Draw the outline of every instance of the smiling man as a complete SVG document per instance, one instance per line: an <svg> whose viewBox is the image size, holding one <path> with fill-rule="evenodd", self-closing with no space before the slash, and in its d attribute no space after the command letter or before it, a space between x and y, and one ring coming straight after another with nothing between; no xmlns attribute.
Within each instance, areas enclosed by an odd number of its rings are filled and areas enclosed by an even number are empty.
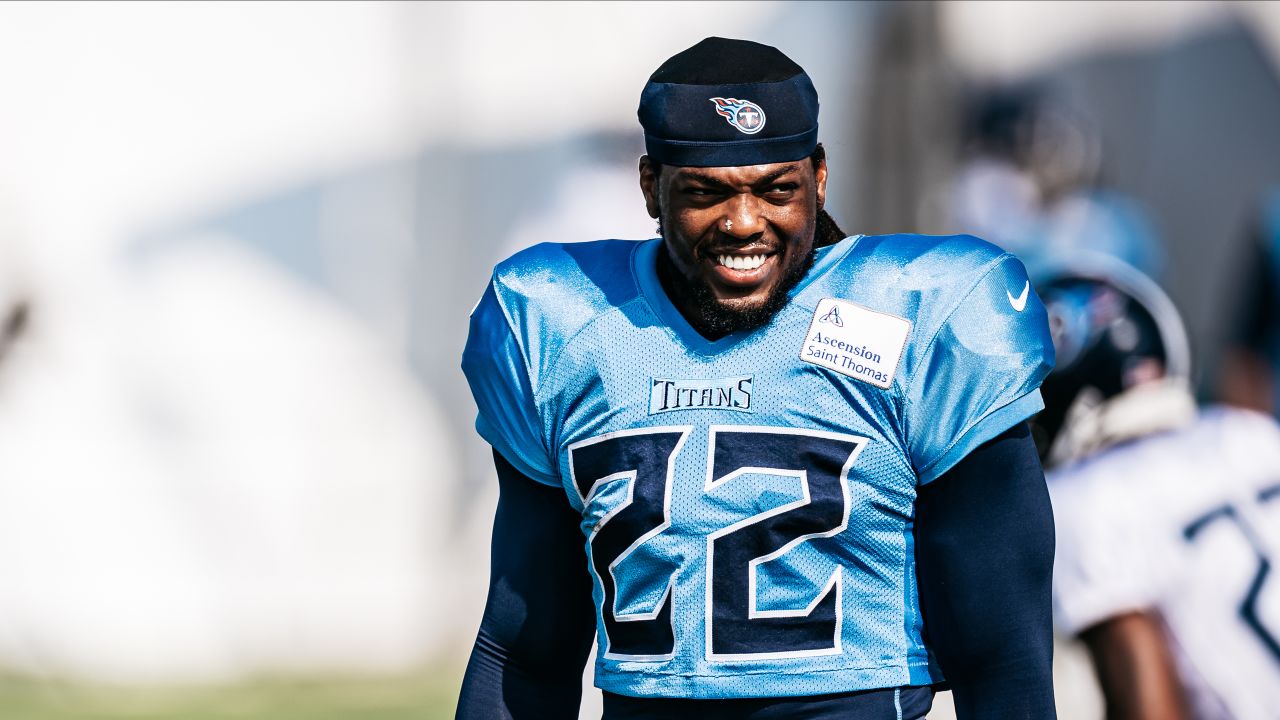
<svg viewBox="0 0 1280 720"><path fill-rule="evenodd" d="M479 408L477 430L493 447L501 494L494 527L490 593L459 701L459 718L574 718L579 710L580 675L594 635L606 718L839 718L857 720L923 718L937 688L951 688L960 719L1053 718L1049 597L1054 534L1046 487L1024 420L1042 407L1038 385L1053 363L1045 313L1017 259L973 237L845 236L824 210L827 164L817 137L818 96L804 71L774 47L710 37L665 62L649 79L639 105L647 152L640 162L640 184L649 213L660 221L660 239L538 245L500 264L472 317L463 365Z"/></svg>
<svg viewBox="0 0 1280 720"><path fill-rule="evenodd" d="M812 264L816 216L810 209L824 202L826 168L821 161L718 168L673 167L663 174L660 166L647 155L641 162L641 182L650 214L665 221L671 230L666 252L660 256L658 270L664 289L700 333L714 337L759 326L775 314L787 301L787 291L797 284Z"/></svg>

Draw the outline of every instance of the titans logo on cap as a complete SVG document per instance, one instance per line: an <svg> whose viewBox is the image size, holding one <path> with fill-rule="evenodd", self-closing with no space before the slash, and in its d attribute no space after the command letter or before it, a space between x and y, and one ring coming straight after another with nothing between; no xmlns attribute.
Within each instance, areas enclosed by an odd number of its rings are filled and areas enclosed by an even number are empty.
<svg viewBox="0 0 1280 720"><path fill-rule="evenodd" d="M731 98L713 97L709 100L715 104L716 112L727 120L730 125L748 135L757 133L764 128L766 118L764 112L760 106L750 101Z"/></svg>
<svg viewBox="0 0 1280 720"><path fill-rule="evenodd" d="M637 114L644 131L646 153L650 160L659 164L689 167L728 167L793 162L812 155L817 145L819 103L815 89L804 70L776 48L749 41L710 37L668 59L651 75L642 92ZM769 108L768 123L763 107Z"/></svg>

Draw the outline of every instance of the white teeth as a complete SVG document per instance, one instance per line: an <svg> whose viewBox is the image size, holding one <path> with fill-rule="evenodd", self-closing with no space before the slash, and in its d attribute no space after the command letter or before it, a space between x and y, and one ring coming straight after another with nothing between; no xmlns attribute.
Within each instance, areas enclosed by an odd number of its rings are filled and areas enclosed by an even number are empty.
<svg viewBox="0 0 1280 720"><path fill-rule="evenodd" d="M759 255L747 256L725 255L718 255L717 260L720 265L736 270L753 270L758 268L763 265L766 259L767 255Z"/></svg>

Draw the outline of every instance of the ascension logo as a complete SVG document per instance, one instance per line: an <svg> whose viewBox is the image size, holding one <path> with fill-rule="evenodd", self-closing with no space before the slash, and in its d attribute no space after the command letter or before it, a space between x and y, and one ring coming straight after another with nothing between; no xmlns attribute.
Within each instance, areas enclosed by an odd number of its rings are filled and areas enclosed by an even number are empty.
<svg viewBox="0 0 1280 720"><path fill-rule="evenodd" d="M758 105L750 101L731 98L714 97L709 100L715 104L717 113L725 118L731 126L746 134L755 134L763 129L766 119L763 109Z"/></svg>
<svg viewBox="0 0 1280 720"><path fill-rule="evenodd" d="M818 322L834 324L837 327L843 327L844 324L840 316L838 306L833 305L828 313L822 316Z"/></svg>

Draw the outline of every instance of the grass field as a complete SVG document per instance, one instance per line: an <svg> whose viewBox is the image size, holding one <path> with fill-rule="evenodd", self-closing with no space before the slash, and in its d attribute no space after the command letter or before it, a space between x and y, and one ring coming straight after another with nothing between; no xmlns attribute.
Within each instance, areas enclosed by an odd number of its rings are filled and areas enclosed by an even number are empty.
<svg viewBox="0 0 1280 720"><path fill-rule="evenodd" d="M8 676L0 677L0 717L4 720L441 720L452 717L462 670L463 668L433 669L405 677L266 679L219 688L160 689L91 687L54 681Z"/></svg>
<svg viewBox="0 0 1280 720"><path fill-rule="evenodd" d="M294 679L269 678L227 687L191 689L128 689L95 687L0 674L0 720L451 720L464 667L457 666L426 668L411 675L395 677L349 677ZM1060 717L1076 720L1095 720L1103 717L1103 708L1087 658L1079 643L1060 640L1055 650L1054 674ZM936 697L929 720L955 720L950 693L942 693ZM584 703L584 717L599 717L599 691L592 691Z"/></svg>

